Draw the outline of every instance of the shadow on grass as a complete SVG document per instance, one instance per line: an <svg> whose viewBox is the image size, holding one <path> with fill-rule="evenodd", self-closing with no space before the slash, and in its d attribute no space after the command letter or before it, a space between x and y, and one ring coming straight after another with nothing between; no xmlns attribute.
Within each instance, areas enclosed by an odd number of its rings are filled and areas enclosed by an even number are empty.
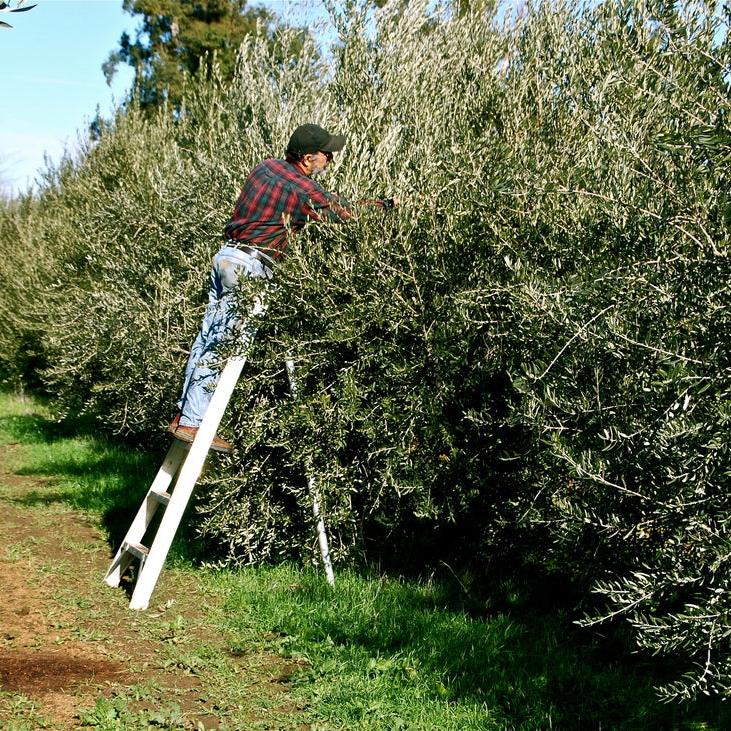
<svg viewBox="0 0 731 731"><path fill-rule="evenodd" d="M558 610L500 612L477 618L460 611L460 601L444 583L418 583L340 573L333 592L319 576L269 568L259 573L258 583L232 574L226 609L229 626L243 638L251 631L252 614L265 619L257 631L274 633L274 644L308 657L313 665L301 682L320 685L314 694L326 708L326 716L350 727L386 728L399 719L411 719L405 728L436 727L418 720L427 711L404 705L403 698L420 699L426 709L446 705L454 709L445 727L500 729L714 729L731 729L731 709L711 698L684 705L659 703L654 689L669 669L656 661L631 655L632 647L619 633L603 638L574 626L565 612ZM380 723L368 726L380 712Z"/></svg>
<svg viewBox="0 0 731 731"><path fill-rule="evenodd" d="M16 470L16 474L52 478L41 488L27 492L13 501L19 504L33 506L65 503L72 507L98 514L109 538L111 553L119 546L163 459L167 446L162 439L148 452L115 443L109 438L99 435L99 430L89 420L75 420L59 423L37 414L0 417L0 433L7 442L22 443L25 449L24 466ZM192 502L188 507L175 542L172 555L183 560L196 560L201 553L201 543L195 537L192 524Z"/></svg>
<svg viewBox="0 0 731 731"><path fill-rule="evenodd" d="M44 443L49 444L64 438L84 436L98 437L99 429L91 417L81 417L71 418L61 421L55 420L36 412L31 413L11 414L0 416L0 433L5 435L11 440L16 440L25 444L35 444ZM3 399L13 399L6 394L3 394Z"/></svg>

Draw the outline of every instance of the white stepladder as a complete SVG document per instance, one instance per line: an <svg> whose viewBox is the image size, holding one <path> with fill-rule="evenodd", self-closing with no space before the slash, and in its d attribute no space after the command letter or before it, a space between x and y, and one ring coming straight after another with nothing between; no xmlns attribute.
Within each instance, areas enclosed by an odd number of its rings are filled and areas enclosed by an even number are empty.
<svg viewBox="0 0 731 731"><path fill-rule="evenodd" d="M175 440L169 450L114 558L104 580L111 587L119 586L122 576L134 559L139 559L139 570L129 607L136 610L146 609L188 502L201 472L212 442L246 360L246 355L229 359L222 371L219 380L194 441L190 444ZM309 473L307 478L323 563L328 583L334 585L334 578L324 520L321 516L315 478ZM165 506L165 511L150 548L141 543L159 506ZM294 375L294 362L288 358L286 366L292 396L296 395L297 386ZM252 314L260 314L264 308L259 303Z"/></svg>

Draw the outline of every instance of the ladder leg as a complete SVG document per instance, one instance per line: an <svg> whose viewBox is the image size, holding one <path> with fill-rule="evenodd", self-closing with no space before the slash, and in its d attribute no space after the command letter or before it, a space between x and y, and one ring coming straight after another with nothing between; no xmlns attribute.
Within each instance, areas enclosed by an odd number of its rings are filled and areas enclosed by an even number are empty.
<svg viewBox="0 0 731 731"><path fill-rule="evenodd" d="M222 371L215 391L177 479L175 487L146 560L140 571L130 603L130 609L141 610L146 609L174 537L201 471L212 442L246 360L245 356L230 359Z"/></svg>
<svg viewBox="0 0 731 731"><path fill-rule="evenodd" d="M122 576L131 562L132 556L124 550L125 543L140 543L154 515L159 504L155 502L145 499L138 511L113 560L104 580L109 586L118 587ZM178 440L174 440L148 492L164 492L172 481L189 447Z"/></svg>
<svg viewBox="0 0 731 731"><path fill-rule="evenodd" d="M327 580L330 585L334 585L334 576L329 549L329 545L324 520L320 512L319 497L314 476L311 475L312 470L309 466L307 469L308 474L307 476L308 488L313 507L313 515L315 520L320 550ZM297 385L295 374L294 363L292 359L286 359L286 368L291 392L293 396L296 396L297 390Z"/></svg>
<svg viewBox="0 0 731 731"><path fill-rule="evenodd" d="M319 500L314 477L310 475L308 477L308 486L313 505L313 515L315 520L320 550L327 581L331 586L334 585L334 575L331 560L327 535L324 520L320 513Z"/></svg>
<svg viewBox="0 0 731 731"><path fill-rule="evenodd" d="M122 577L129 567L133 559L132 555L123 549L125 543L123 542L117 552L104 580L106 584L112 587L118 587Z"/></svg>

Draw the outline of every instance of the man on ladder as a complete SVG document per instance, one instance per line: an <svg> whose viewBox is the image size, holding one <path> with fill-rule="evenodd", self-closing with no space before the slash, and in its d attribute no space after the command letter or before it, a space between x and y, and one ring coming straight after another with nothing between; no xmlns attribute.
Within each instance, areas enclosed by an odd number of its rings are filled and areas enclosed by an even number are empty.
<svg viewBox="0 0 731 731"><path fill-rule="evenodd" d="M193 443L217 382L216 352L223 340L234 332L237 322L231 295L240 276L271 279L275 266L282 258L287 245L287 230L298 231L309 221L335 220L344 221L353 215L352 208L346 200L323 189L313 178L326 170L335 152L341 151L346 141L343 136L333 135L315 124L306 124L296 128L289 141L284 160L268 159L255 166L246 180L235 205L232 217L224 228L225 242L214 258L210 278L209 301L200 330L190 351L181 395L177 404L179 411L167 429L179 440ZM216 434L210 448L219 452L231 452L231 444ZM395 205L395 198L362 202L388 209ZM255 326L249 322L243 324L243 334L250 342L255 333Z"/></svg>
<svg viewBox="0 0 731 731"><path fill-rule="evenodd" d="M130 609L146 609L179 524L210 449L222 452L231 451L231 445L215 434L246 359L246 351L256 333L254 317L266 311L260 297L242 323L238 321L232 296L240 275L269 280L287 245L287 230L299 230L310 220L346 220L354 214L347 201L323 189L311 178L326 169L336 151L342 150L345 141L342 136L331 135L319 126L307 124L297 128L290 138L285 160L266 160L254 168L244 184L231 219L225 228L226 241L214 258L208 305L201 328L190 352L178 413L168 428L176 438L169 450L114 558L105 577L105 583L113 587L119 586L123 573L134 559L139 559L139 572L130 603ZM314 478L310 473L308 483L327 580L332 585L334 581L327 539ZM223 340L235 334L242 339L242 354L230 358L220 373L216 366L217 350ZM166 509L150 547L142 543L160 506ZM293 361L288 360L286 365L292 393L296 392ZM396 200L373 200L369 204L388 209L394 207Z"/></svg>

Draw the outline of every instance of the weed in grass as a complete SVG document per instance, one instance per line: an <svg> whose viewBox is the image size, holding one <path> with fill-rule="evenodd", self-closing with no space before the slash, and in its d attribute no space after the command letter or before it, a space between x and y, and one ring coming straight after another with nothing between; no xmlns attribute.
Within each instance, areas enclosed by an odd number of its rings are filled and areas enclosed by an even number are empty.
<svg viewBox="0 0 731 731"><path fill-rule="evenodd" d="M100 642L107 642L111 640L111 634L100 631L81 627L75 627L70 634L70 639L78 640L85 643Z"/></svg>
<svg viewBox="0 0 731 731"><path fill-rule="evenodd" d="M38 712L36 702L21 693L7 693L0 691L0 720L2 724L3 731L35 731L48 728L49 724Z"/></svg>
<svg viewBox="0 0 731 731"><path fill-rule="evenodd" d="M206 659L202 655L193 653L187 654L179 654L164 661L162 667L166 669L176 668L190 674L198 674L207 669L209 664Z"/></svg>
<svg viewBox="0 0 731 731"><path fill-rule="evenodd" d="M177 615L175 619L170 621L161 623L160 628L160 633L159 637L162 641L174 644L178 644L186 639L186 623L184 619L181 615Z"/></svg>
<svg viewBox="0 0 731 731"><path fill-rule="evenodd" d="M97 700L94 708L82 710L79 715L80 725L101 731L127 731L131 729L163 728L173 730L190 728L181 710L179 705L172 703L164 705L158 709L150 712L134 712L129 707L127 698L123 696L117 696L112 699L101 698Z"/></svg>
<svg viewBox="0 0 731 731"><path fill-rule="evenodd" d="M87 553L96 548L96 543L88 540L71 539L65 536L60 542L61 548L71 553Z"/></svg>
<svg viewBox="0 0 731 731"><path fill-rule="evenodd" d="M48 560L43 562L38 566L41 573L48 576L55 575L65 577L70 576L73 571L72 567L69 561L65 560Z"/></svg>

